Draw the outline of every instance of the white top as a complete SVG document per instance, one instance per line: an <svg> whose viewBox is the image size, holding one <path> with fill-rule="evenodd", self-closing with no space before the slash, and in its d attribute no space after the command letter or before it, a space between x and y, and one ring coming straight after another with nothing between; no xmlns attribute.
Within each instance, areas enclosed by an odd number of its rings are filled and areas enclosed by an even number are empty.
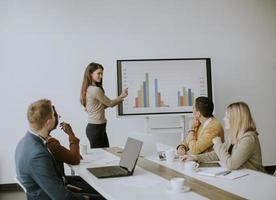
<svg viewBox="0 0 276 200"><path fill-rule="evenodd" d="M207 127L210 122L212 121L213 117L211 117L209 118L205 121L203 125L202 130L206 127Z"/></svg>

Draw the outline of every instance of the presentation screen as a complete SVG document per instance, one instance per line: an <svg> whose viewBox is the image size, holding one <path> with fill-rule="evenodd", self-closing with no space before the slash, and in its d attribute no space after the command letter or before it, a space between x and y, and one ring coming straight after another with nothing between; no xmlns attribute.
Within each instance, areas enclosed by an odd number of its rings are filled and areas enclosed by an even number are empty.
<svg viewBox="0 0 276 200"><path fill-rule="evenodd" d="M118 95L120 95L123 89L128 88L128 95L122 103L118 107L118 112L119 116L134 115L149 115L172 114L192 113L192 110L195 98L199 96L206 96L212 99L211 70L211 62L210 58L178 58L176 59L156 59L122 60L117 60L117 71L118 91Z"/></svg>

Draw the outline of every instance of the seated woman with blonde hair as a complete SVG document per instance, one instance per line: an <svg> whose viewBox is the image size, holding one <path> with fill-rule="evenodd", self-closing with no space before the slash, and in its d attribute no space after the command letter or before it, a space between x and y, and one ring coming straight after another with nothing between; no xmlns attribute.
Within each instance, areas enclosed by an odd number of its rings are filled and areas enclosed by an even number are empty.
<svg viewBox="0 0 276 200"><path fill-rule="evenodd" d="M225 129L229 132L228 139L226 143L222 143L219 137L214 138L212 141L214 144L214 151L198 155L184 155L179 158L183 161L188 160L195 160L199 162L219 161L220 165L230 170L233 170L241 168L246 168L250 169L264 172L264 167L263 169L262 162L261 149L258 137L258 133L256 131L256 126L251 114L250 110L247 104L243 102L237 102L229 105L226 110L224 119L225 125Z"/></svg>

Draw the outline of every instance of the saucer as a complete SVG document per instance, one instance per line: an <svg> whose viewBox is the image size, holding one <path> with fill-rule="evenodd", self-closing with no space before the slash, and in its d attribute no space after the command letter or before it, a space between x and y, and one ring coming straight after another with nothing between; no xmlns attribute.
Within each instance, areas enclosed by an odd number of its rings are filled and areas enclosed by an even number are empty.
<svg viewBox="0 0 276 200"><path fill-rule="evenodd" d="M182 187L184 188L178 189L174 189L170 186L168 186L167 189L168 192L173 193L183 193L187 192L191 190L191 188L187 186Z"/></svg>

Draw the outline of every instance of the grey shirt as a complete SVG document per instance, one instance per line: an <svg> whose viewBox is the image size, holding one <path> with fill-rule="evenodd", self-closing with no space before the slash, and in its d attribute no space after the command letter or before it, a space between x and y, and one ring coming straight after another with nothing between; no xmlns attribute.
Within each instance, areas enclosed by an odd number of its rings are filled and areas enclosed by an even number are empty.
<svg viewBox="0 0 276 200"><path fill-rule="evenodd" d="M113 100L110 99L106 96L105 95L102 89L96 86L92 86L92 85L88 87L86 94L86 110L88 114L88 123L97 124L101 124L106 123L105 113L105 109L108 107L113 107L123 101L123 98L119 97Z"/></svg>

